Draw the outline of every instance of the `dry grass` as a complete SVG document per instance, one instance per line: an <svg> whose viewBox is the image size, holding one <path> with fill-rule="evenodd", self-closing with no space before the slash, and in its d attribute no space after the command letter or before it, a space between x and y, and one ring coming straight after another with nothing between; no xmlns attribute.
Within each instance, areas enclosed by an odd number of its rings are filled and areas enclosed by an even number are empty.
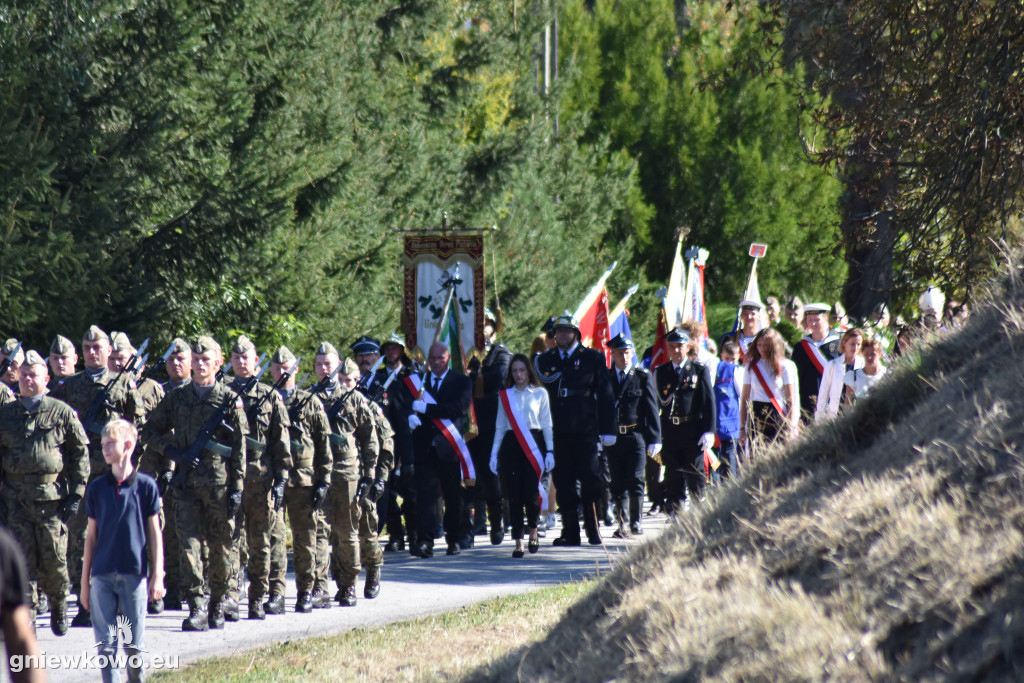
<svg viewBox="0 0 1024 683"><path fill-rule="evenodd" d="M1019 452L1024 440L1024 292L1015 263L1005 281L996 284L965 330L936 339L902 362L872 396L834 423L812 429L786 451L772 451L654 542L641 547L566 615L544 641L466 677L471 680L1002 680L1024 679L1024 567L1024 473Z"/></svg>

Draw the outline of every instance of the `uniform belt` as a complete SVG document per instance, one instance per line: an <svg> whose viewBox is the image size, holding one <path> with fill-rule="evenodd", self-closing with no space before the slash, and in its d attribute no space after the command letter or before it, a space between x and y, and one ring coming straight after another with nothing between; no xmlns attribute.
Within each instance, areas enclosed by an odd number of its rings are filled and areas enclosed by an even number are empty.
<svg viewBox="0 0 1024 683"><path fill-rule="evenodd" d="M626 435L636 430L640 426L637 424L633 424L629 425L618 425L618 433L621 435Z"/></svg>
<svg viewBox="0 0 1024 683"><path fill-rule="evenodd" d="M586 390L577 389L559 388L557 394L558 398L563 398L581 396L586 396L590 393Z"/></svg>
<svg viewBox="0 0 1024 683"><path fill-rule="evenodd" d="M47 484L56 482L60 478L60 473L40 474L22 474L6 472L3 477L12 483L31 485Z"/></svg>
<svg viewBox="0 0 1024 683"><path fill-rule="evenodd" d="M692 421L696 419L695 416L689 415L683 416L670 416L670 421L672 425L678 425Z"/></svg>
<svg viewBox="0 0 1024 683"><path fill-rule="evenodd" d="M251 437L246 437L246 446L247 452L262 453L266 450L266 444L255 439Z"/></svg>
<svg viewBox="0 0 1024 683"><path fill-rule="evenodd" d="M232 451L232 447L221 444L211 439L207 441L204 446L203 450L223 458L230 458Z"/></svg>

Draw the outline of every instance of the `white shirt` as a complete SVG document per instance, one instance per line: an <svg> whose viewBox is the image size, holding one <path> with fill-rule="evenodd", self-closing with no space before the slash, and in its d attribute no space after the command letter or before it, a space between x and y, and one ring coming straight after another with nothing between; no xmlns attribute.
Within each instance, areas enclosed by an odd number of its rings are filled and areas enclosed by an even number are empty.
<svg viewBox="0 0 1024 683"><path fill-rule="evenodd" d="M815 421L820 421L827 418L834 418L838 413L843 391L843 379L847 373L846 366L845 353L829 361L824 365L815 411ZM863 356L856 356L854 365L856 369L862 368L864 364Z"/></svg>
<svg viewBox="0 0 1024 683"><path fill-rule="evenodd" d="M782 388L787 385L794 386L794 397L799 395L796 365L791 360L783 360L782 365L782 372L779 376L775 376L773 371L763 358L758 363L758 367L767 382L773 383L779 394L783 408L786 408L786 395ZM743 380L744 386L750 386L750 401L771 402L771 397L764 389L752 370L747 369L743 374Z"/></svg>
<svg viewBox="0 0 1024 683"><path fill-rule="evenodd" d="M526 423L524 427L531 430L538 429L542 431L545 444L545 452L553 451L553 439L552 422L548 394L544 388L528 385L521 391L513 386L510 391L510 399L514 401L520 415ZM499 397L498 408L492 454L497 453L506 433L512 429L503 404Z"/></svg>
<svg viewBox="0 0 1024 683"><path fill-rule="evenodd" d="M856 398L860 398L867 394L872 386L884 377L887 371L885 367L879 364L877 373L873 375L868 375L861 368L846 372L844 379L844 386L850 386L854 391Z"/></svg>

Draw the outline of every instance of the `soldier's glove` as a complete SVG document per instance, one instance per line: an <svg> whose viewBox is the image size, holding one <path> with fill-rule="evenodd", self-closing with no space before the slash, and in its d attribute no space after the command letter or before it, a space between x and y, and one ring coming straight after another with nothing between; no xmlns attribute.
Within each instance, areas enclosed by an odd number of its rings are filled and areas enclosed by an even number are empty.
<svg viewBox="0 0 1024 683"><path fill-rule="evenodd" d="M273 504L274 510L280 510L284 503L285 488L288 480L287 474L283 473L276 475L271 490L271 497Z"/></svg>
<svg viewBox="0 0 1024 683"><path fill-rule="evenodd" d="M554 456L553 452L550 451L546 453L544 460L544 467L545 471L549 472L553 471L555 464Z"/></svg>
<svg viewBox="0 0 1024 683"><path fill-rule="evenodd" d="M605 447L609 447L613 446L616 442L616 435L600 435L601 444Z"/></svg>
<svg viewBox="0 0 1024 683"><path fill-rule="evenodd" d="M186 453L173 446L166 446L163 453L172 460L179 466L191 470L197 469L200 463L200 457L198 453Z"/></svg>
<svg viewBox="0 0 1024 683"><path fill-rule="evenodd" d="M711 449L714 445L715 437L715 433L703 433L698 442L698 446L702 451Z"/></svg>
<svg viewBox="0 0 1024 683"><path fill-rule="evenodd" d="M234 518L240 507L242 502L242 491L233 491L227 495L227 513L229 518Z"/></svg>
<svg viewBox="0 0 1024 683"><path fill-rule="evenodd" d="M386 481L382 479L374 479L367 495L368 500L375 504L383 497L386 486Z"/></svg>
<svg viewBox="0 0 1024 683"><path fill-rule="evenodd" d="M368 477L363 477L358 481L356 493L354 500L354 504L362 504L366 498L373 483L372 479Z"/></svg>
<svg viewBox="0 0 1024 683"><path fill-rule="evenodd" d="M165 470L158 475L157 482L158 490L161 497L165 496L173 478L174 472L170 470Z"/></svg>
<svg viewBox="0 0 1024 683"><path fill-rule="evenodd" d="M78 512L82 498L76 494L71 494L62 501L58 514L60 521L66 524L74 515Z"/></svg>
<svg viewBox="0 0 1024 683"><path fill-rule="evenodd" d="M414 431L416 429L421 426L421 422L418 416L414 414L410 414L408 418L408 424L410 431Z"/></svg>
<svg viewBox="0 0 1024 683"><path fill-rule="evenodd" d="M662 444L658 443L653 443L647 446L647 456L653 459L658 459L657 457L662 449Z"/></svg>
<svg viewBox="0 0 1024 683"><path fill-rule="evenodd" d="M413 401L412 405L412 409L415 413L419 413L421 414L425 413L427 405L425 401L417 399Z"/></svg>
<svg viewBox="0 0 1024 683"><path fill-rule="evenodd" d="M325 502L329 486L326 482L321 482L313 490L311 503L314 510L320 510Z"/></svg>
<svg viewBox="0 0 1024 683"><path fill-rule="evenodd" d="M467 368L470 374L474 375L478 373L481 365L480 359L474 356L470 360L468 364Z"/></svg>

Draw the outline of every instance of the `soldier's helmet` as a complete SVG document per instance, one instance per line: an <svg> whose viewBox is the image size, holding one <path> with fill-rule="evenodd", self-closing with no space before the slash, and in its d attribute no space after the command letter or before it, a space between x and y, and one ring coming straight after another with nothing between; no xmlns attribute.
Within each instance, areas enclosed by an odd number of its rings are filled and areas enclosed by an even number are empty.
<svg viewBox="0 0 1024 683"><path fill-rule="evenodd" d="M383 351L386 346L392 344L400 346L404 349L406 345L402 336L396 333L393 333L381 344L380 349Z"/></svg>
<svg viewBox="0 0 1024 683"><path fill-rule="evenodd" d="M578 333L579 331L578 322L572 314L566 311L561 316L556 317L552 325L552 330L556 330L560 328L569 328L573 329Z"/></svg>

